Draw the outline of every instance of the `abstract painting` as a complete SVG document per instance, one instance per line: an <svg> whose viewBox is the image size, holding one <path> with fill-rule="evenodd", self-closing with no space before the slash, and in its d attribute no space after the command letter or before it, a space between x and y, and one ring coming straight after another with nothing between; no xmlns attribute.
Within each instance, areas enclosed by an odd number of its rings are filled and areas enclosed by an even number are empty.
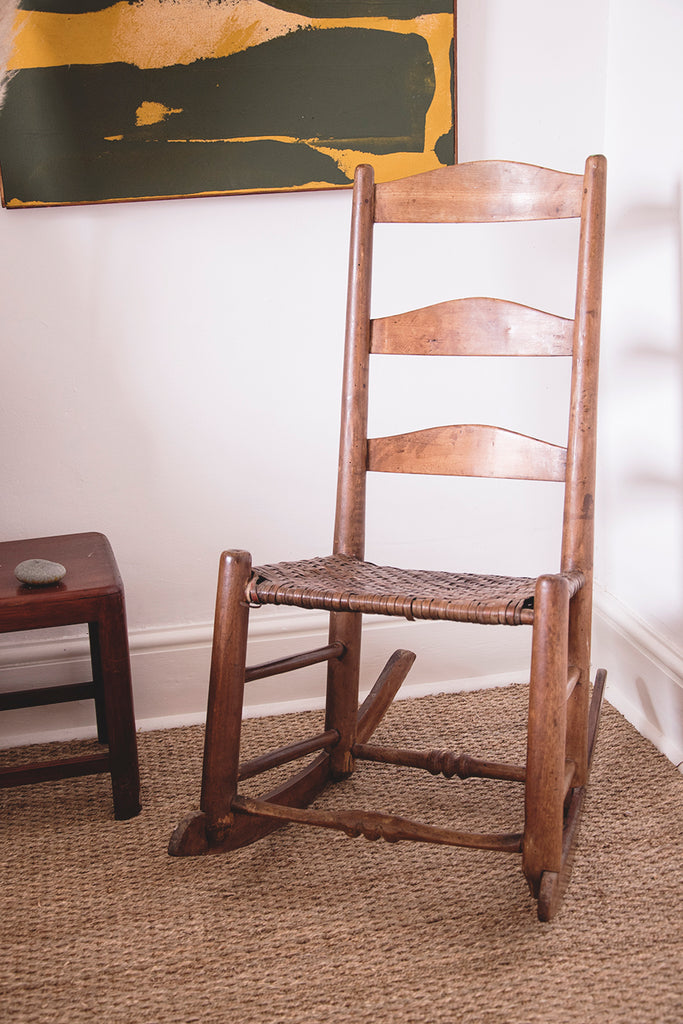
<svg viewBox="0 0 683 1024"><path fill-rule="evenodd" d="M9 208L257 192L348 187L357 163L372 162L379 181L454 163L456 153L454 39L454 0L81 0L18 0L8 61L9 76L0 117L0 167L3 204Z"/></svg>

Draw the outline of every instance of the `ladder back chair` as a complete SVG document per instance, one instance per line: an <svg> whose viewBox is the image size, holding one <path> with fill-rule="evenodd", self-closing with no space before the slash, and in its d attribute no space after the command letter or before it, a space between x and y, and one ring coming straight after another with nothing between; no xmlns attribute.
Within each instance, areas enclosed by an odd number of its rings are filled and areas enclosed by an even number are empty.
<svg viewBox="0 0 683 1024"><path fill-rule="evenodd" d="M603 156L591 156L582 176L511 162L489 161L458 165L376 185L370 165L356 170L353 196L339 466L333 553L329 556L256 567L244 550L225 551L220 560L200 808L180 822L170 839L169 854L179 856L235 849L261 838L288 821L319 826L373 839L410 840L517 853L541 920L549 920L558 909L568 880L598 723L605 678L603 669L590 681L596 407L604 229L606 161ZM371 738L415 660L412 651L395 651L359 708L361 619L363 613L532 628L526 763L517 765L496 763L443 751L402 750L373 744ZM559 569L532 579L380 567L365 560L366 477L368 472L455 475L563 482L564 506ZM374 223L485 223L580 218L575 317L570 319L500 299L466 297L375 320L369 315ZM567 447L489 425L438 426L389 437L367 438L369 358L383 354L462 356L563 356L572 361ZM347 777L364 760L424 769L436 775L512 780L524 785L524 820L522 833L485 834L457 831L374 811L327 811L309 806L327 784ZM322 662L328 663L325 722L323 732L240 764L240 732L245 682ZM250 607L270 604L330 611L329 644L319 649L254 667L245 667ZM238 782L315 753L314 759L259 799L239 794Z"/></svg>

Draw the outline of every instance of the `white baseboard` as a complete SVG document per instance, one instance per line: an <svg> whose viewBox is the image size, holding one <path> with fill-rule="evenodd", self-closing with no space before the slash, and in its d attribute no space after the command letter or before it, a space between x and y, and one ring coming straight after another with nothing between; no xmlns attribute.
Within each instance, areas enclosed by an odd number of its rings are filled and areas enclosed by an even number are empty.
<svg viewBox="0 0 683 1024"><path fill-rule="evenodd" d="M377 617L367 619L364 633L362 692L370 689L392 651L403 646L415 651L418 657L401 692L405 697L521 682L528 674L530 630L501 627L495 631L474 625L464 625L456 632L449 623L419 622ZM135 632L129 636L136 717L140 729L157 729L204 722L207 699L212 627L208 624ZM89 680L90 674L87 635L46 638L42 630L38 640L4 638L0 648L0 691ZM327 617L324 613L261 609L250 618L249 664L254 664L327 644ZM95 735L92 701L5 712L0 718L0 748L56 739L87 738ZM245 714L251 717L323 707L325 684L325 665L250 683L246 691Z"/></svg>
<svg viewBox="0 0 683 1024"><path fill-rule="evenodd" d="M595 664L608 670L606 696L612 705L671 761L679 767L683 766L683 650L675 646L613 597L604 591L596 590L593 629L593 659Z"/></svg>
<svg viewBox="0 0 683 1024"><path fill-rule="evenodd" d="M449 623L415 622L377 617L367 619L364 635L362 692L369 690L392 650L404 646L416 652L417 660L400 694L405 697L476 689L525 681L528 676L530 630L501 627L494 630L474 625L462 625L455 631ZM610 596L598 590L595 603L593 663L608 670L607 697L614 706L675 765L683 762L683 654ZM136 714L139 729L156 729L204 722L208 687L212 626L204 624L130 633L130 644ZM0 691L89 680L87 635L47 638L42 630L37 639L4 637L0 649ZM262 609L252 615L248 658L251 664L326 644L327 616L321 613ZM6 712L0 717L0 748L55 739L83 738L95 736L93 702L86 702ZM254 682L247 687L245 715L254 717L323 707L325 666L318 666L295 673Z"/></svg>

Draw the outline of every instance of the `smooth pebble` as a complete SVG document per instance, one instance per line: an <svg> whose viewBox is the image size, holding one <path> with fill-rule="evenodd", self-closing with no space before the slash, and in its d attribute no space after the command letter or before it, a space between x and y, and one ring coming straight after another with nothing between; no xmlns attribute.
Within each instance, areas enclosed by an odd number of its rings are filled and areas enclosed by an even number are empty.
<svg viewBox="0 0 683 1024"><path fill-rule="evenodd" d="M35 558L22 561L15 569L15 576L22 583L35 586L44 586L56 583L62 580L66 573L66 569L62 564L48 560Z"/></svg>

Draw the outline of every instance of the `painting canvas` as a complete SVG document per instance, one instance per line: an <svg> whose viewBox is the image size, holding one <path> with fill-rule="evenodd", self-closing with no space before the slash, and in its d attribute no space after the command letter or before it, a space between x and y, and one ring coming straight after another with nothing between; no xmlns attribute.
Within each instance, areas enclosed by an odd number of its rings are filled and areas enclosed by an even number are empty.
<svg viewBox="0 0 683 1024"><path fill-rule="evenodd" d="M8 64L10 74L0 118L0 169L5 207L20 207L349 186L357 163L372 162L379 180L388 180L455 162L454 0L118 0L18 0Z"/></svg>

